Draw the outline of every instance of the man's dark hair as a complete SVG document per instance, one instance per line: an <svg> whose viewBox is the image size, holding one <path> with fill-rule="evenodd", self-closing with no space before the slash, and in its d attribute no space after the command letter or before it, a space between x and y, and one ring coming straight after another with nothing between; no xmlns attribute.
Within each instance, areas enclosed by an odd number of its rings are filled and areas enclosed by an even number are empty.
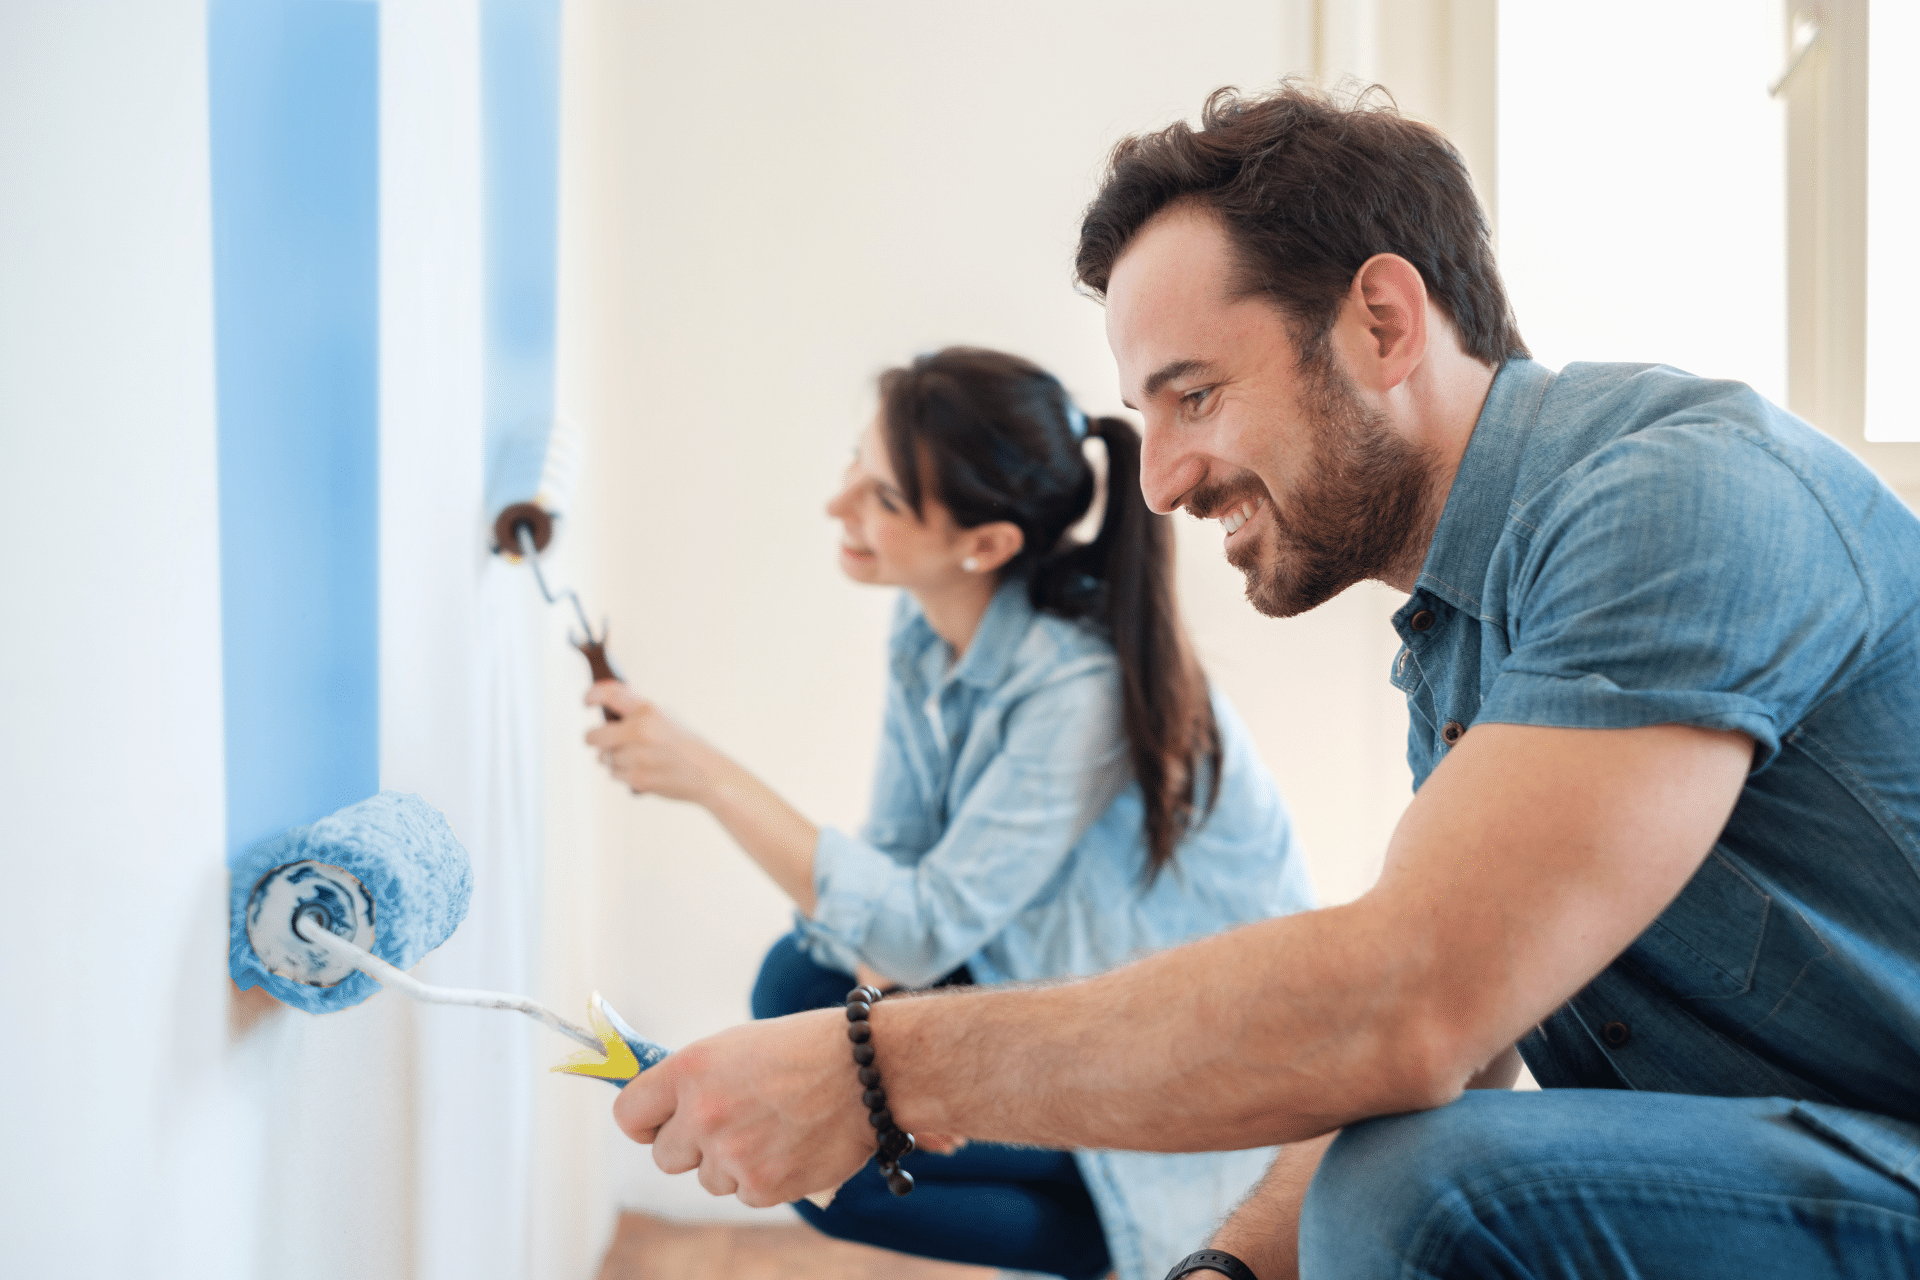
<svg viewBox="0 0 1920 1280"><path fill-rule="evenodd" d="M1317 353L1360 266L1375 254L1394 253L1416 266L1431 297L1453 322L1464 351L1488 365L1529 354L1515 323L1490 247L1490 231L1461 156L1437 129L1406 117L1370 92L1350 102L1289 80L1267 95L1243 98L1232 88L1217 89L1206 101L1197 130L1184 123L1122 140L1113 150L1103 185L1084 215L1075 272L1085 286L1104 296L1114 264L1134 236L1159 212L1179 202L1193 202L1221 219L1238 259L1237 297L1266 296L1289 318L1304 361Z"/></svg>

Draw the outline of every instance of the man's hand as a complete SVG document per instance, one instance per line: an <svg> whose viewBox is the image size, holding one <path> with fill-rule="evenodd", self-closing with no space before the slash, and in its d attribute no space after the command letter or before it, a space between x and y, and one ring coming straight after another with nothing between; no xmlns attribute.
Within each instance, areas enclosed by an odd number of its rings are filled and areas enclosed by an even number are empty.
<svg viewBox="0 0 1920 1280"><path fill-rule="evenodd" d="M834 1008L746 1024L688 1046L628 1083L614 1103L615 1122L635 1141L653 1144L655 1164L670 1175L698 1169L698 1182L713 1195L734 1195L751 1207L768 1207L838 1187L875 1154L874 1132L867 1121L842 1011Z"/></svg>

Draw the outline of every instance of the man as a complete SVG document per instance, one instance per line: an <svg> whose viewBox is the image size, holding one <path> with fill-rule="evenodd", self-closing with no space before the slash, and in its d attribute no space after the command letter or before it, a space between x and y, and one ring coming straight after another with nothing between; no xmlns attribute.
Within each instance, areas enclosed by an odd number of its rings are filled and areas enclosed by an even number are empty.
<svg viewBox="0 0 1920 1280"><path fill-rule="evenodd" d="M883 1001L872 1008L871 1038L892 1118L909 1130L1057 1146L1184 1150L1291 1144L1213 1244L1174 1273L1350 1276L1847 1276L1920 1274L1920 521L1847 453L1746 389L1657 367L1574 365L1557 375L1525 358L1462 162L1438 134L1385 109L1345 107L1291 86L1258 100L1215 95L1201 123L1123 142L1082 228L1079 276L1102 295L1124 395L1146 420L1142 480L1150 504L1219 520L1256 608L1290 617L1369 577L1408 591L1392 679L1409 697L1416 796L1391 841L1378 885L1355 903L1242 928L1070 986ZM838 1183L873 1151L839 1013L828 1012L735 1029L686 1049L627 1088L615 1116L668 1172L695 1169L707 1190L763 1206ZM1653 305L1691 307L1710 325L1715 301L1680 281ZM1508 1092L1523 1056L1546 1091Z"/></svg>

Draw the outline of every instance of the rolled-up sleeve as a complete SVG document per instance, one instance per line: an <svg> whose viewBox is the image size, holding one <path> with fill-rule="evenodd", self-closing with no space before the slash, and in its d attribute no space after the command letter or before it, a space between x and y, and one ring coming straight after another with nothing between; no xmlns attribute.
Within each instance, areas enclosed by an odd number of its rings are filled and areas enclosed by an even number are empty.
<svg viewBox="0 0 1920 1280"><path fill-rule="evenodd" d="M889 977L914 986L933 982L963 963L1047 890L1063 872L1075 845L1129 778L1116 678L1111 662L1100 662L1054 680L1009 706L1003 716L999 748L974 780L936 842L918 860L831 828L823 829L815 850L814 879L817 899L813 917L799 922L817 957L864 961ZM909 778L895 778L896 792L924 808L934 797L913 797ZM884 820L869 825L870 834L883 837L892 824ZM895 799L876 794L876 817ZM882 752L899 750L890 733Z"/></svg>
<svg viewBox="0 0 1920 1280"><path fill-rule="evenodd" d="M1565 727L1622 728L1674 723L1743 732L1756 742L1755 769L1771 762L1783 734L1822 698L1871 630L1866 595L1847 545L1815 492L1760 444L1706 427L1646 431L1595 456L1595 465L1563 493L1531 537L1517 573L1512 643L1479 710L1476 720Z"/></svg>

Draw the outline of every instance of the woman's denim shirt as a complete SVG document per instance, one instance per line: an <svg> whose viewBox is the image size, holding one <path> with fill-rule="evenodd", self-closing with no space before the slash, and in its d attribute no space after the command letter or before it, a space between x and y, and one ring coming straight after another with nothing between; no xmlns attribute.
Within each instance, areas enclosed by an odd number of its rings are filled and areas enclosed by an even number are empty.
<svg viewBox="0 0 1920 1280"><path fill-rule="evenodd" d="M891 674L871 814L859 837L823 828L815 853L816 909L798 924L814 959L851 971L856 959L909 986L930 983L965 963L978 983L1093 974L1163 947L1312 906L1312 893L1283 799L1229 704L1216 693L1211 700L1223 743L1219 796L1204 823L1178 846L1172 862L1148 882L1141 793L1132 780L1114 649L1094 628L1033 610L1023 578L1003 582L958 664L910 596L902 594L890 638ZM1082 1151L1076 1156L1095 1200L1121 1280L1153 1280L1205 1237L1265 1168L1271 1150L1193 1155Z"/></svg>
<svg viewBox="0 0 1920 1280"><path fill-rule="evenodd" d="M1651 366L1570 364L1562 374L1516 359L1498 373L1465 453L1413 596L1394 619L1404 643L1393 669L1412 711L1409 756L1417 787L1464 732L1482 721L1598 729L1676 723L1743 732L1755 742L1751 772L1723 832L1682 893L1626 952L1520 1044L1541 1084L1799 1099L1801 1119L1890 1169L1920 1169L1920 924L1920 519L1846 450L1745 387Z"/></svg>

